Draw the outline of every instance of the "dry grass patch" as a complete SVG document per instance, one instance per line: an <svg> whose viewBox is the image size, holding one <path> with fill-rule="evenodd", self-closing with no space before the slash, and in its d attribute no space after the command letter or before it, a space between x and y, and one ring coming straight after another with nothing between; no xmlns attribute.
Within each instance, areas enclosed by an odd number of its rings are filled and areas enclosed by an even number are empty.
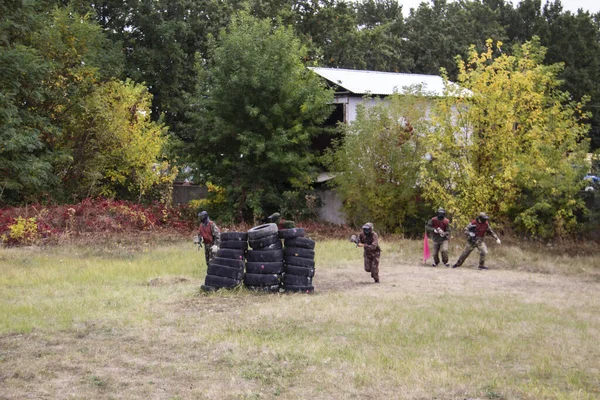
<svg viewBox="0 0 600 400"><path fill-rule="evenodd" d="M1 294L0 379L4 398L45 397L53 398L260 399L333 398L474 399L595 399L600 397L600 315L600 292L590 276L535 274L512 270L477 271L472 269L423 268L419 259L419 244L407 241L384 243L381 270L382 284L374 285L362 268L362 252L347 241L328 241L317 244L316 294L256 294L242 289L205 295L197 291L206 271L200 265L203 255L184 243L119 256L83 255L76 248L45 251L29 249L0 250ZM42 314L29 311L39 301L44 303ZM504 256L494 247L490 260L502 260Z"/></svg>

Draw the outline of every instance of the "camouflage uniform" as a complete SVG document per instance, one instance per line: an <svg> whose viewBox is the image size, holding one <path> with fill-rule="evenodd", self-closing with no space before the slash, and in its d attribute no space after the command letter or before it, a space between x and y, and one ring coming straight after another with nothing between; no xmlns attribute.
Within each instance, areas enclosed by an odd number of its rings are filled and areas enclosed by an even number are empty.
<svg viewBox="0 0 600 400"><path fill-rule="evenodd" d="M467 243L462 253L453 268L460 267L473 250L477 248L480 254L479 261L479 269L487 269L485 262L488 251L487 247L484 241L484 237L488 233L495 238L499 244L500 240L496 234L491 228L484 213L481 213L480 216L485 216L486 219L482 220L479 217L471 222L465 229L465 233L468 238Z"/></svg>
<svg viewBox="0 0 600 400"><path fill-rule="evenodd" d="M205 223L201 223L199 229L199 236L201 236L203 240L204 245L206 265L208 266L210 262L214 258L214 254L212 253L211 248L213 245L220 246L220 230L212 220L208 219Z"/></svg>
<svg viewBox="0 0 600 400"><path fill-rule="evenodd" d="M449 220L445 217L441 219L437 216L430 219L427 223L425 229L431 236L433 243L433 266L437 266L440 262L439 255L441 249L442 261L445 266L449 266L448 247L450 232ZM442 235L435 231L439 228L444 234Z"/></svg>
<svg viewBox="0 0 600 400"><path fill-rule="evenodd" d="M364 244L364 268L366 272L370 272L372 277L376 283L379 282L379 264L380 254L381 250L378 243L378 237L377 233L372 231L371 235L366 235L365 233L361 232L358 237L358 242ZM372 229L372 223L371 226Z"/></svg>
<svg viewBox="0 0 600 400"><path fill-rule="evenodd" d="M278 225L278 230L289 229L295 228L295 224L294 221L289 221L282 218L281 217L280 213L275 213L266 218L266 222L274 223Z"/></svg>

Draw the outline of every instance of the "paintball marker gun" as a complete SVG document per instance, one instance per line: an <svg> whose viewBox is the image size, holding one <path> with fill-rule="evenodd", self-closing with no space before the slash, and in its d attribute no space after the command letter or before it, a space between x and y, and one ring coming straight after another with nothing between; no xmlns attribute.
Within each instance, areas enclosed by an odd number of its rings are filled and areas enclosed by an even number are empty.
<svg viewBox="0 0 600 400"><path fill-rule="evenodd" d="M434 231L435 233L442 237L444 237L448 236L448 232L443 231L440 227L434 229Z"/></svg>
<svg viewBox="0 0 600 400"><path fill-rule="evenodd" d="M355 243L358 248L359 242L359 240L357 236L356 235L352 235L349 240L351 240L349 241Z"/></svg>
<svg viewBox="0 0 600 400"><path fill-rule="evenodd" d="M194 238L194 244L195 244L199 247L196 249L200 250L202 247L203 241L203 237L200 235L196 235Z"/></svg>

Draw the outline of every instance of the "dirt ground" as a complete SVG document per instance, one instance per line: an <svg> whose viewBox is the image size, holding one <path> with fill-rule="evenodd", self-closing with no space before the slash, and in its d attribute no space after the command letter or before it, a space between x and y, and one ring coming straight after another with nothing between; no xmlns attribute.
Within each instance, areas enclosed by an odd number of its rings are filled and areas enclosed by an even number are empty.
<svg viewBox="0 0 600 400"><path fill-rule="evenodd" d="M127 325L112 325L104 321L87 321L77 324L73 330L54 333L36 332L29 334L14 334L0 337L0 399L153 399L204 398L208 399L267 398L329 398L329 394L303 389L297 385L291 385L282 393L265 392L260 380L248 379L249 370L237 371L228 342L219 343L219 332L212 332L204 337L196 332L211 321L217 321L226 329L236 329L236 323L250 306L254 310L268 309L275 303L286 303L286 295L249 294L237 295L202 295L197 290L202 281L187 277L157 278L148 283L149 290L160 288L172 291L172 295L150 305L154 312L154 318L141 324ZM393 298L397 296L490 296L495 295L513 297L523 302L542 303L561 309L569 309L587 319L598 321L600 315L591 311L600 309L600 295L597 284L574 277L499 270L479 271L470 266L457 269L435 268L404 264L392 258L383 261L381 267L381 284L375 284L356 262L341 264L335 268L318 270L315 279L316 292L312 295L292 295L295 301L313 302L321 296L351 296L359 301L361 296ZM339 387L341 398L370 398L365 393ZM277 381L279 371L270 378Z"/></svg>

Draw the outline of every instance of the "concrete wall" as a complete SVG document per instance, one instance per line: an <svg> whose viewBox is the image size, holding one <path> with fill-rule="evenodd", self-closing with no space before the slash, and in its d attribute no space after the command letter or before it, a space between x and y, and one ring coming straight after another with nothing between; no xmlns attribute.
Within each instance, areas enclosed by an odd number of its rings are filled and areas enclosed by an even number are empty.
<svg viewBox="0 0 600 400"><path fill-rule="evenodd" d="M336 224L346 224L346 218L342 210L342 201L334 190L326 189L328 190L315 190L315 194L321 199L321 207L317 210L317 214L320 220Z"/></svg>
<svg viewBox="0 0 600 400"><path fill-rule="evenodd" d="M192 200L196 200L206 198L208 192L206 186L190 185L174 184L173 189L173 206L188 204Z"/></svg>

